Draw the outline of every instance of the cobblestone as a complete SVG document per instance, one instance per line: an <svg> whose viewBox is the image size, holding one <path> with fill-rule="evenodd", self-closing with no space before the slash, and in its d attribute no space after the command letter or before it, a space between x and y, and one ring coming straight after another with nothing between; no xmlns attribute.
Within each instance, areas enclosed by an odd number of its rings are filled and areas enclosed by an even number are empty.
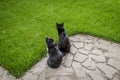
<svg viewBox="0 0 120 80"><path fill-rule="evenodd" d="M55 69L48 67L47 62L48 56L47 56L43 58L37 63L28 71L20 78L17 79L13 76L6 70L4 68L0 67L0 80L120 80L120 44L118 44L108 41L98 38L87 35L74 35L69 38L72 45L71 48L70 53L69 53L65 56L64 57L62 63L59 68Z"/></svg>
<svg viewBox="0 0 120 80"><path fill-rule="evenodd" d="M76 54L74 60L75 60L82 63L89 57L86 55L80 54L79 52L77 53Z"/></svg>
<svg viewBox="0 0 120 80"><path fill-rule="evenodd" d="M104 74L105 72L106 77L111 78L112 78L113 75L118 72L118 71L110 66L107 65L102 63L98 63L100 64L97 64L97 66Z"/></svg>

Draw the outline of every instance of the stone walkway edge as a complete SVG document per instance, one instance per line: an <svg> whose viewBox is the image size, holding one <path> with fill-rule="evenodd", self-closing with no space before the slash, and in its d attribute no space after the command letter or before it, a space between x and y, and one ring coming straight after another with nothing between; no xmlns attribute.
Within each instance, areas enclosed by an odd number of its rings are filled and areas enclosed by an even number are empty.
<svg viewBox="0 0 120 80"><path fill-rule="evenodd" d="M57 69L53 69L47 66L46 61L47 63L48 55L42 59L37 63L28 71L27 71L23 77L16 79L15 77L8 73L8 71L1 67L0 68L0 80L120 80L120 44L119 44L109 41L104 40L97 37L95 37L87 35L76 35L69 37L71 44L71 48L70 53L67 54L63 59L61 66Z"/></svg>

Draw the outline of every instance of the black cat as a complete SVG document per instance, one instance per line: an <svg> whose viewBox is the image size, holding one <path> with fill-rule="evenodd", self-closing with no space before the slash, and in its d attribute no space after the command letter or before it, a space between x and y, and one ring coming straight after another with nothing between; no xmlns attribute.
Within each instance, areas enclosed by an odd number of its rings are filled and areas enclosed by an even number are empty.
<svg viewBox="0 0 120 80"><path fill-rule="evenodd" d="M48 60L47 61L48 66L52 68L58 68L60 65L62 61L63 55L61 51L57 48L53 42L54 42L54 40L50 38L46 38L46 42L48 50L49 56Z"/></svg>
<svg viewBox="0 0 120 80"><path fill-rule="evenodd" d="M68 37L66 33L65 34L64 23L60 24L56 23L56 27L58 32L59 38L58 47L62 52L64 56L65 54L70 52L70 49L71 45Z"/></svg>

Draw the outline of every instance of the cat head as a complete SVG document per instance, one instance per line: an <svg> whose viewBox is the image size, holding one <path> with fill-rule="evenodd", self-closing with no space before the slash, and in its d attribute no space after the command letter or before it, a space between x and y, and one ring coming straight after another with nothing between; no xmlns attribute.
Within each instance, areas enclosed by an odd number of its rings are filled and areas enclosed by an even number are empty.
<svg viewBox="0 0 120 80"><path fill-rule="evenodd" d="M56 27L59 33L65 31L64 28L64 23L59 24L57 23L56 22Z"/></svg>
<svg viewBox="0 0 120 80"><path fill-rule="evenodd" d="M54 47L54 42L53 44L54 40L51 38L46 37L46 42L48 49Z"/></svg>

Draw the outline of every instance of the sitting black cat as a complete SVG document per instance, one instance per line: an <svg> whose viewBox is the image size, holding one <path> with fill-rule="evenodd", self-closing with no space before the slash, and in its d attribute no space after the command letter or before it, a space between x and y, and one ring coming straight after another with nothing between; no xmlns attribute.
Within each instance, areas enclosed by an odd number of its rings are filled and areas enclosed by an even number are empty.
<svg viewBox="0 0 120 80"><path fill-rule="evenodd" d="M59 37L58 47L62 52L64 56L65 54L70 52L70 47L71 47L69 39L66 33L65 34L64 23L60 24L56 23L56 25Z"/></svg>
<svg viewBox="0 0 120 80"><path fill-rule="evenodd" d="M63 55L61 51L57 48L53 42L54 42L54 40L50 38L46 38L46 42L48 50L49 56L48 60L47 61L48 66L52 68L58 68L60 65L61 64Z"/></svg>

